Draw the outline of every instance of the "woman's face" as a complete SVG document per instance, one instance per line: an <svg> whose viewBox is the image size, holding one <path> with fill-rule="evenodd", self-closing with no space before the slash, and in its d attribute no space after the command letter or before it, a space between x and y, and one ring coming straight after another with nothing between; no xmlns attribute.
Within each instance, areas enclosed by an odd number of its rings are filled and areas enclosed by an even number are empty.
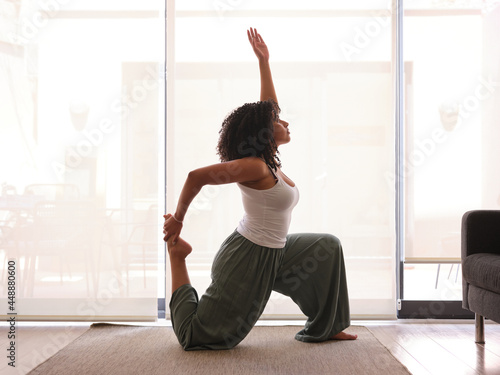
<svg viewBox="0 0 500 375"><path fill-rule="evenodd" d="M291 139L290 137L290 133L288 129L289 123L281 119L278 119L278 121L274 123L274 129L273 136L277 146L279 146L283 144L289 143Z"/></svg>

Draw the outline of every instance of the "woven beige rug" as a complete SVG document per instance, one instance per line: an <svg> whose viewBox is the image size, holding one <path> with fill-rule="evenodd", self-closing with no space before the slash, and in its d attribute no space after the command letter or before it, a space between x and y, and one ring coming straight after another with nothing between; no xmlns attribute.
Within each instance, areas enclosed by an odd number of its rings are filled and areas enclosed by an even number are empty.
<svg viewBox="0 0 500 375"><path fill-rule="evenodd" d="M213 374L249 375L262 374L357 374L409 374L408 370L364 327L358 326L349 327L346 331L358 335L358 339L353 341L332 341L321 343L305 343L296 341L293 336L302 328L297 326L260 326L253 328L249 335L235 349L218 351L193 351L187 352L182 349L170 327L151 327L99 324L94 324L88 331L29 373L30 375L41 374L73 375L96 374L116 375L139 374L144 375L163 374L202 375Z"/></svg>

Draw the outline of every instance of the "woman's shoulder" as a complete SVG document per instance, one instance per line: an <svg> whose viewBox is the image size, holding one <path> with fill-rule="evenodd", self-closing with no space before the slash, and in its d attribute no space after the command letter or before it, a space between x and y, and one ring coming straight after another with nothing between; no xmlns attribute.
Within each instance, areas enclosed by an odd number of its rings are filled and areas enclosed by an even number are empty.
<svg viewBox="0 0 500 375"><path fill-rule="evenodd" d="M252 157L254 156L250 157L245 157L240 159L234 160L242 167L250 168L254 169L258 169L267 170L267 167L268 168L266 163L262 158L258 157Z"/></svg>
<svg viewBox="0 0 500 375"><path fill-rule="evenodd" d="M248 156L250 157L246 157L239 159L245 162L259 165L263 165L265 166L267 165L264 159L260 157L252 156Z"/></svg>
<svg viewBox="0 0 500 375"><path fill-rule="evenodd" d="M246 157L238 160L238 164L243 170L251 172L255 175L255 174L260 175L263 177L267 175L269 170L267 165L263 159L258 157Z"/></svg>
<svg viewBox="0 0 500 375"><path fill-rule="evenodd" d="M269 167L263 159L258 157L248 157L239 159L242 167L248 174L253 177L245 181L241 181L240 184L249 187L256 189L266 189L273 186L275 183L275 176L271 174Z"/></svg>

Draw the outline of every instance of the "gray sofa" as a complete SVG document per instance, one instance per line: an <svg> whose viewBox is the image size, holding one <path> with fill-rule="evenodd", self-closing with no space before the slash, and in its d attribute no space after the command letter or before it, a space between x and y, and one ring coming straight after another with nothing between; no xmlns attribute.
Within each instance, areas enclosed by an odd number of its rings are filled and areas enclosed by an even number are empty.
<svg viewBox="0 0 500 375"><path fill-rule="evenodd" d="M467 212L463 215L461 235L462 236L461 253L463 284L463 296L462 307L475 313L476 335L475 339L477 343L484 343L484 317L500 323L500 210L475 210Z"/></svg>

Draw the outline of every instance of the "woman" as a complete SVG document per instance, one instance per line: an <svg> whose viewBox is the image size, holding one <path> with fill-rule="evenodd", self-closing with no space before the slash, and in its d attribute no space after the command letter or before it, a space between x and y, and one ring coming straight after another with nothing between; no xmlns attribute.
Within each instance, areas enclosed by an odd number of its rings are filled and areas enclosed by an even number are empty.
<svg viewBox="0 0 500 375"><path fill-rule="evenodd" d="M194 170L189 173L181 194L175 214L165 215L164 232L170 258L172 282L171 317L174 331L185 350L208 349L230 349L243 340L260 316L273 290L291 297L308 318L305 327L294 336L298 341L319 342L331 339L357 339L342 331L350 325L349 305L342 249L338 238L327 234L287 234L292 211L299 198L298 188L281 170L281 164L277 155L279 146L290 141L289 124L279 118L279 109L269 63L269 51L258 31L252 28L247 32L250 43L259 61L261 87L260 102L246 104L232 112L223 122L217 150L222 163ZM245 213L236 230L223 243L212 265L212 282L200 300L190 282L185 260L192 250L190 245L179 236L183 225L183 219L191 202L205 184L237 183L241 190Z"/></svg>

